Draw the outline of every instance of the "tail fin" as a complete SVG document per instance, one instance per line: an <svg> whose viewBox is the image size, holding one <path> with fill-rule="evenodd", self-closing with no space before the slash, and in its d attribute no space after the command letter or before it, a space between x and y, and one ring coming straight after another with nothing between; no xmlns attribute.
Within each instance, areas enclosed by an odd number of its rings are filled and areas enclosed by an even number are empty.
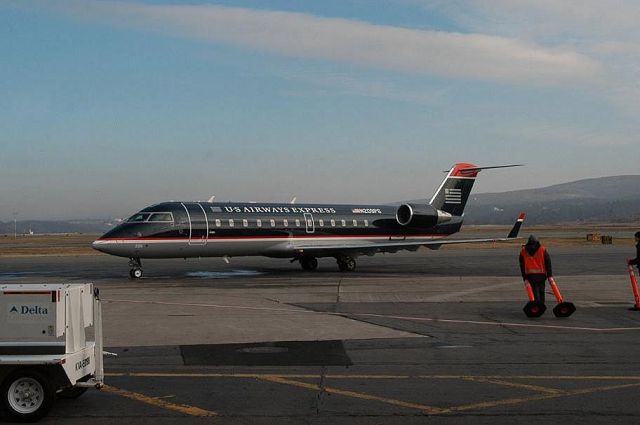
<svg viewBox="0 0 640 425"><path fill-rule="evenodd" d="M512 239L517 238L521 227L526 217L526 215L523 211L519 216L507 237L507 239Z"/></svg>
<svg viewBox="0 0 640 425"><path fill-rule="evenodd" d="M485 169L504 168L520 166L522 164L485 167L478 167L469 163L457 163L449 170L447 175L442 183L430 201L430 204L436 208L456 216L462 216L467 202L477 176L480 171Z"/></svg>

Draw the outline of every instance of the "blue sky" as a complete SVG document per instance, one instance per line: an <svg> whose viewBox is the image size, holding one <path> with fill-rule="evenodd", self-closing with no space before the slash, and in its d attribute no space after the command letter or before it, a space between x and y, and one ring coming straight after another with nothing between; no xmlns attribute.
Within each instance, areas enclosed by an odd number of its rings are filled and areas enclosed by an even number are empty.
<svg viewBox="0 0 640 425"><path fill-rule="evenodd" d="M0 220L9 220L15 211L23 219L56 219L123 216L152 203L170 199L206 199L215 194L219 200L287 201L296 195L299 202L385 202L431 196L449 165L464 160L481 165L527 163L527 168L482 173L475 190L484 192L536 187L589 177L638 173L640 93L637 71L640 67L640 6L634 1L569 1L527 0L447 1L397 0L286 1L136 2L62 0L58 1L0 1Z"/></svg>

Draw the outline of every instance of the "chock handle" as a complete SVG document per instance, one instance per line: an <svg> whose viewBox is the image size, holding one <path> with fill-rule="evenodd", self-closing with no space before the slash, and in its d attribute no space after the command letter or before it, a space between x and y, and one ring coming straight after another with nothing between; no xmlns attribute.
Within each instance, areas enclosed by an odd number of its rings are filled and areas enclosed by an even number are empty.
<svg viewBox="0 0 640 425"><path fill-rule="evenodd" d="M633 292L635 305L634 306L635 309L640 309L640 292L638 288L638 282L633 267L633 265L629 264L628 265L628 270L630 277L632 289Z"/></svg>
<svg viewBox="0 0 640 425"><path fill-rule="evenodd" d="M535 297L530 283L528 280L525 280L524 283L527 294L529 301L535 301Z"/></svg>
<svg viewBox="0 0 640 425"><path fill-rule="evenodd" d="M548 279L553 292L556 299L559 304L564 302L564 300L555 281L554 277L549 277Z"/></svg>

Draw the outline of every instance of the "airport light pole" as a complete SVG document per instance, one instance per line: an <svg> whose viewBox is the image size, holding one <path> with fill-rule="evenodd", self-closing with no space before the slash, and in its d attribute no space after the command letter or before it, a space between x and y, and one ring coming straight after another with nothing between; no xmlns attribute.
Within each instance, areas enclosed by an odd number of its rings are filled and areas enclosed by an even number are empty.
<svg viewBox="0 0 640 425"><path fill-rule="evenodd" d="M17 239L17 213L15 212L13 213L14 221L14 239Z"/></svg>

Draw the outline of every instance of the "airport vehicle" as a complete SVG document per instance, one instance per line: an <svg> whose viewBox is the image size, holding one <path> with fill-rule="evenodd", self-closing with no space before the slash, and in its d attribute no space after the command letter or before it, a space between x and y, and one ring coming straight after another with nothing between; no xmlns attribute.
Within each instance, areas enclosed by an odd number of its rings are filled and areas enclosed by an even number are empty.
<svg viewBox="0 0 640 425"><path fill-rule="evenodd" d="M298 260L304 270L317 269L319 257L335 257L340 271L354 271L357 256L419 249L423 245L435 250L446 244L505 241L516 238L525 216L521 214L509 235L504 238L444 240L449 236L459 231L463 222L463 212L478 173L486 169L514 167L519 165L480 167L467 163L458 163L451 168L430 201L403 203L399 205L351 205L191 202L165 202L145 208L92 243L93 247L102 252L130 259L130 277L139 279L143 275L141 258L231 257L236 256L263 256Z"/></svg>
<svg viewBox="0 0 640 425"><path fill-rule="evenodd" d="M0 285L0 315L3 319L0 325L0 409L9 420L23 422L34 422L46 415L51 408L56 398L77 398L90 387L99 388L103 385L103 353L101 311L100 300L91 283L87 284L27 285ZM92 326L94 341L87 340L86 330Z"/></svg>

